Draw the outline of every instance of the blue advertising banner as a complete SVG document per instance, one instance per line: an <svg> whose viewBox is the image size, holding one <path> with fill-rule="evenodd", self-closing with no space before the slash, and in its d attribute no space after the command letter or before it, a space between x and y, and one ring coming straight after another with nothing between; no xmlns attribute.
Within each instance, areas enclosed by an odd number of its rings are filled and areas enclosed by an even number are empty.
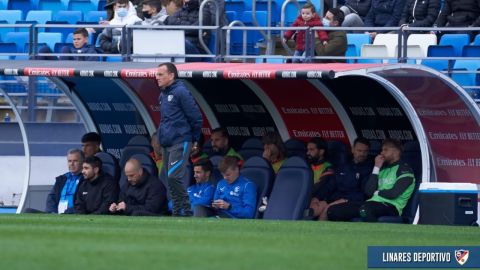
<svg viewBox="0 0 480 270"><path fill-rule="evenodd" d="M480 268L480 246L370 246L368 249L368 268Z"/></svg>

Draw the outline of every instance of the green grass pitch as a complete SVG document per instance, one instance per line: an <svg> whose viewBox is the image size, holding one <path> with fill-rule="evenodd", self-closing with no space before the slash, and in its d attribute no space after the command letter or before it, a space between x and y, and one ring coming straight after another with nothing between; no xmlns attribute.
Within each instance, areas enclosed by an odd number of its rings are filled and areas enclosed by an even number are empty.
<svg viewBox="0 0 480 270"><path fill-rule="evenodd" d="M423 226L385 224L347 223L300 221L279 221L208 219L158 217L150 218L110 216L36 215L0 215L0 270L20 269L24 270L63 269L70 270L115 269L188 269L203 270L218 269L225 270L248 269L367 269L367 245L478 245L480 241L479 229L474 227Z"/></svg>

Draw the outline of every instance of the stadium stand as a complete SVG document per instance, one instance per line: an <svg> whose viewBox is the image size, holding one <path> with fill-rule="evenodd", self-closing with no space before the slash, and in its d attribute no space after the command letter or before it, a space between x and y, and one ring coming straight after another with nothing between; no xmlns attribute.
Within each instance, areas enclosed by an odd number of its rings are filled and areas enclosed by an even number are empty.
<svg viewBox="0 0 480 270"><path fill-rule="evenodd" d="M44 24L48 21L51 21L52 19L52 11L48 10L30 10L27 14L25 20L28 21L35 21L40 24Z"/></svg>
<svg viewBox="0 0 480 270"><path fill-rule="evenodd" d="M65 21L70 24L75 24L83 20L83 15L81 11L73 10L61 10L56 13L55 18L56 21ZM95 21L98 22L98 21L99 20Z"/></svg>

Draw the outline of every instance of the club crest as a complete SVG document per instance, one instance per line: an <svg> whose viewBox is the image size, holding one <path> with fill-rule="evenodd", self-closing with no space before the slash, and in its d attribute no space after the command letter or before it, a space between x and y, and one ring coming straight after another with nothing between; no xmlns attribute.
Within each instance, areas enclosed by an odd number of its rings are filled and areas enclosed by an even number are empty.
<svg viewBox="0 0 480 270"><path fill-rule="evenodd" d="M461 249L459 250L455 250L455 258L457 262L461 265L463 265L467 262L469 255L469 250L465 250Z"/></svg>

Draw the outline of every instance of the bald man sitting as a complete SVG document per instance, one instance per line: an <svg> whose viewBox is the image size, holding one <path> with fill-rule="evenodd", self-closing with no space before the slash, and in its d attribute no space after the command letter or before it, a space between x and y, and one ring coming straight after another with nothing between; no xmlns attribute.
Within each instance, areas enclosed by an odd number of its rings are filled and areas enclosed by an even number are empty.
<svg viewBox="0 0 480 270"><path fill-rule="evenodd" d="M125 174L128 181L126 186L121 189L119 199L119 203L112 203L109 208L110 213L122 214L132 216L152 216L161 215L166 209L167 204L166 189L160 180L155 176L150 175L147 171L143 169L140 162L136 159L133 158L128 160L125 166Z"/></svg>

